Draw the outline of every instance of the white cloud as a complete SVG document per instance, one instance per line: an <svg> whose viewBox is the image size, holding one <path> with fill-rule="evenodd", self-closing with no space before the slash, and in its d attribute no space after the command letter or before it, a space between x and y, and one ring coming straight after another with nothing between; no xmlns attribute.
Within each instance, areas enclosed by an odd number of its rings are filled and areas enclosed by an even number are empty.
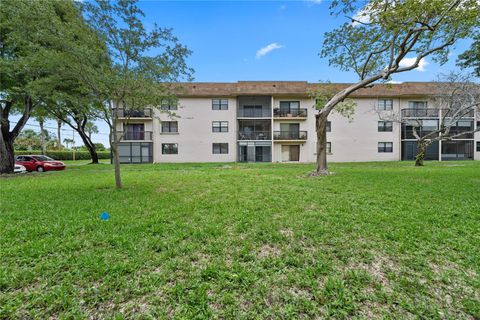
<svg viewBox="0 0 480 320"><path fill-rule="evenodd" d="M283 46L275 42L270 44L260 49L256 52L256 58L258 59L264 56L274 50L278 49L283 48Z"/></svg>
<svg viewBox="0 0 480 320"><path fill-rule="evenodd" d="M284 10L288 7L285 5L281 5L280 8L282 10Z"/></svg>
<svg viewBox="0 0 480 320"><path fill-rule="evenodd" d="M386 82L389 84L400 84L403 82L391 80Z"/></svg>
<svg viewBox="0 0 480 320"><path fill-rule="evenodd" d="M307 0L310 2L314 4L321 4L323 0Z"/></svg>
<svg viewBox="0 0 480 320"><path fill-rule="evenodd" d="M415 62L417 58L415 57L411 57L413 58L405 58L400 61L400 67L406 67L410 66L415 63ZM419 65L418 66L415 70L422 72L426 71L425 67L429 64L425 59L423 59L419 61Z"/></svg>

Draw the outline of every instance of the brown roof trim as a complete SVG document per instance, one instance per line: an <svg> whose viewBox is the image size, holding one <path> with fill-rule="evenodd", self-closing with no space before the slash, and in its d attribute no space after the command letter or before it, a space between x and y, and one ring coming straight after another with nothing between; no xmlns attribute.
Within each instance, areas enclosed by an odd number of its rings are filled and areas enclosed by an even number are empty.
<svg viewBox="0 0 480 320"><path fill-rule="evenodd" d="M240 95L260 95L289 96L308 97L310 92L320 87L326 90L336 92L348 87L350 83L309 83L305 81L239 81L237 82L201 82L179 83L173 85L174 92L180 97L236 97ZM398 84L377 84L370 88L360 89L350 96L360 98L365 97L394 97L417 96L426 96L440 93L442 84L437 82L406 82Z"/></svg>

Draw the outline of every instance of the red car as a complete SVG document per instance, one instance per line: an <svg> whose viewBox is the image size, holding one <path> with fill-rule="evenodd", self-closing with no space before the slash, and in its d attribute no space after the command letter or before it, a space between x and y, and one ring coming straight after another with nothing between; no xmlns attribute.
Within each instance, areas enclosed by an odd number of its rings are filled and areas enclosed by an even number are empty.
<svg viewBox="0 0 480 320"><path fill-rule="evenodd" d="M56 170L65 170L65 164L43 155L22 155L16 157L15 162L17 164L22 165L29 171L36 171L40 172Z"/></svg>

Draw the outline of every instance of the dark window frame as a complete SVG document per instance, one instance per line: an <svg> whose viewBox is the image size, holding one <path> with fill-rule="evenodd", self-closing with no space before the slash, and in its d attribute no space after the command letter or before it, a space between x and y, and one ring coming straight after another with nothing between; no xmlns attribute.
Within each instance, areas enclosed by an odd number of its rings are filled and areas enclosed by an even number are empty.
<svg viewBox="0 0 480 320"><path fill-rule="evenodd" d="M216 98L214 99L212 99L212 110L228 110L228 99Z"/></svg>
<svg viewBox="0 0 480 320"><path fill-rule="evenodd" d="M393 109L393 99L378 99L377 104L377 110L382 111L392 111ZM390 104L386 103L389 102L390 102ZM390 108L387 108L388 107Z"/></svg>
<svg viewBox="0 0 480 320"><path fill-rule="evenodd" d="M164 133L178 133L178 121L162 121L161 124L161 132ZM165 131L164 128L165 128L164 124L165 124L168 123L168 131ZM172 123L175 123L175 131L172 131Z"/></svg>
<svg viewBox="0 0 480 320"><path fill-rule="evenodd" d="M378 152L381 153L392 153L393 151L393 142L378 142ZM389 145L391 146L386 146Z"/></svg>
<svg viewBox="0 0 480 320"><path fill-rule="evenodd" d="M178 154L178 143L162 143L162 155L165 155ZM172 147L173 145L173 149Z"/></svg>
<svg viewBox="0 0 480 320"><path fill-rule="evenodd" d="M477 141L476 144L476 152L480 152L480 141Z"/></svg>
<svg viewBox="0 0 480 320"><path fill-rule="evenodd" d="M327 154L332 154L332 144L331 142L327 142L326 145L326 150Z"/></svg>
<svg viewBox="0 0 480 320"><path fill-rule="evenodd" d="M377 128L378 132L393 132L393 122L391 121L378 121ZM387 125L388 124L390 125Z"/></svg>
<svg viewBox="0 0 480 320"><path fill-rule="evenodd" d="M326 128L326 132L331 132L331 126L332 128L331 124L331 121L327 121Z"/></svg>
<svg viewBox="0 0 480 320"><path fill-rule="evenodd" d="M168 111L177 110L178 110L178 102L176 101L171 100L167 99L168 100L162 100L161 103L160 110Z"/></svg>
<svg viewBox="0 0 480 320"><path fill-rule="evenodd" d="M215 133L225 133L229 132L229 126L228 121L212 121L212 132ZM226 126L224 125L226 122ZM219 125L216 125L217 124Z"/></svg>
<svg viewBox="0 0 480 320"><path fill-rule="evenodd" d="M229 144L227 143L212 143L212 154L228 154L229 152ZM216 150L215 146L216 147L218 147L218 151L220 152L215 152Z"/></svg>

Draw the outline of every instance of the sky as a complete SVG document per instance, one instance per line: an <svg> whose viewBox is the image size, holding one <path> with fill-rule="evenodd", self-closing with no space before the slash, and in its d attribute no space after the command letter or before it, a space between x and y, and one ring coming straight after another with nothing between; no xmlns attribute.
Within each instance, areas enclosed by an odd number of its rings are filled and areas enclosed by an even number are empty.
<svg viewBox="0 0 480 320"><path fill-rule="evenodd" d="M144 23L148 29L155 23L159 26L172 28L181 43L187 46L193 53L188 59L188 65L195 70L194 81L205 82L234 82L242 80L263 80L351 82L357 80L355 74L338 70L328 66L328 61L319 57L325 32L330 31L348 19L344 17L330 16L328 7L330 3L326 0L299 0L297 1L142 1L138 4L145 14ZM454 68L456 56L464 51L469 45L469 41L461 41L452 51L449 62L442 67L427 59L416 70L393 76L393 81L397 82L434 80L441 73L446 73ZM101 134L93 135L93 140L108 145L108 128L102 122L96 122ZM34 120L30 120L27 128L36 129ZM56 128L55 122L48 122L48 128ZM75 134L76 145L82 144L80 138ZM72 129L63 132L71 139Z"/></svg>

